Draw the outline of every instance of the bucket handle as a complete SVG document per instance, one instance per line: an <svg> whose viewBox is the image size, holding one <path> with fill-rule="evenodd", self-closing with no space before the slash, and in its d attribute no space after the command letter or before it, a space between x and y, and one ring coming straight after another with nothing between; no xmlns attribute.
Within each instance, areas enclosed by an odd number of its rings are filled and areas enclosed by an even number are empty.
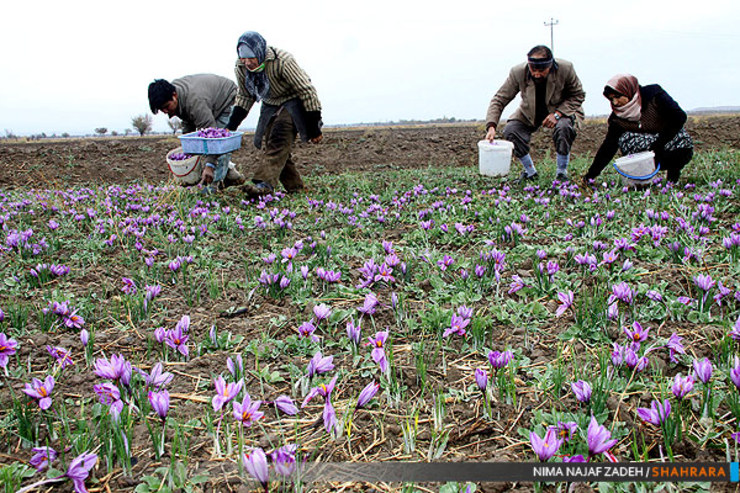
<svg viewBox="0 0 740 493"><path fill-rule="evenodd" d="M654 178L660 170L660 163L656 163L656 167L655 171L648 175L642 176L634 176L626 173L619 169L614 161L613 166L618 173L623 176L629 179L645 181Z"/></svg>

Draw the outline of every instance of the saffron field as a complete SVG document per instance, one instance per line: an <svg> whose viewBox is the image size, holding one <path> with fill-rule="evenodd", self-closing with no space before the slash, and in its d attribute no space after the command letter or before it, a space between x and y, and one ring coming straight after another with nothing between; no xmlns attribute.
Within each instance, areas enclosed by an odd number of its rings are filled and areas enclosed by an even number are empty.
<svg viewBox="0 0 740 493"><path fill-rule="evenodd" d="M0 190L0 481L7 491L259 491L367 491L367 483L303 483L294 471L307 462L440 461L737 461L740 372L737 345L740 338L740 154L735 151L699 152L676 187L659 180L647 190L626 190L610 168L587 190L572 183L550 183L547 163L540 164L541 181L525 187L478 175L476 169L435 167L312 177L307 193L246 202L236 189L208 196L170 184L98 184L67 189ZM376 484L375 491L529 491L533 484ZM608 489L650 491L667 485L612 485ZM575 177L588 163L576 158L570 172ZM682 485L681 489L707 489L701 483ZM555 491L564 485L538 485Z"/></svg>

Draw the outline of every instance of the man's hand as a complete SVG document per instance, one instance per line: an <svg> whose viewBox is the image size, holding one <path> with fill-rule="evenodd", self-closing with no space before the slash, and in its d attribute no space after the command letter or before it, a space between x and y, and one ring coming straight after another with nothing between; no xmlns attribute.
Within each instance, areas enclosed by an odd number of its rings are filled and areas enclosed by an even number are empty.
<svg viewBox="0 0 740 493"><path fill-rule="evenodd" d="M551 113L543 120L542 125L543 127L550 128L554 128L559 120L560 116L556 116L557 114L555 113Z"/></svg>
<svg viewBox="0 0 740 493"><path fill-rule="evenodd" d="M316 144L320 143L323 139L323 134L318 135L318 136L311 139L309 141L315 144Z"/></svg>
<svg viewBox="0 0 740 493"><path fill-rule="evenodd" d="M202 179L200 184L203 185L208 185L213 182L214 176L214 169L208 166L204 166L202 173Z"/></svg>
<svg viewBox="0 0 740 493"><path fill-rule="evenodd" d="M488 130L485 139L489 141L491 144L494 140L496 135L496 131L494 126L490 126Z"/></svg>

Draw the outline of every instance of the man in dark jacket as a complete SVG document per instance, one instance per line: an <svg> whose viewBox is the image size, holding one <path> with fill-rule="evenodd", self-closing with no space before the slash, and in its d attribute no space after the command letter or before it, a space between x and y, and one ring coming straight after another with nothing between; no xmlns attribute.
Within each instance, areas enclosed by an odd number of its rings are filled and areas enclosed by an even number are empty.
<svg viewBox="0 0 740 493"><path fill-rule="evenodd" d="M486 139L492 142L496 135L496 130L503 110L517 95L521 94L521 103L519 107L507 122L502 136L514 144L514 154L522 164L524 169L518 181L537 179L538 174L529 152L531 136L540 126L553 129L553 138L557 155L557 180L564 181L568 179L567 172L571 147L576 136L576 131L584 117L582 105L586 95L571 63L561 59L555 59L548 47L540 45L529 50L527 62L512 68L507 79L492 99L488 108L486 120Z"/></svg>
<svg viewBox="0 0 740 493"><path fill-rule="evenodd" d="M238 84L236 103L227 127L234 131L247 115L256 101L263 101L253 143L258 149L264 145L265 156L252 178L252 183L242 187L249 197L256 197L272 193L279 180L290 194L304 189L302 178L291 157L296 135L300 134L303 140L318 144L322 139L321 105L316 90L309 77L289 52L267 45L260 33L247 31L238 39L235 72Z"/></svg>
<svg viewBox="0 0 740 493"><path fill-rule="evenodd" d="M202 128L225 128L231 115L237 91L235 83L227 78L213 74L196 74L174 79L171 83L163 79L157 79L149 85L148 96L151 111L156 115L160 110L171 118L176 117L181 118L183 125L183 133L189 133ZM230 161L230 153L219 156L213 155L206 156L202 172L202 183L207 185L214 181L214 176L226 186L241 185L245 180Z"/></svg>

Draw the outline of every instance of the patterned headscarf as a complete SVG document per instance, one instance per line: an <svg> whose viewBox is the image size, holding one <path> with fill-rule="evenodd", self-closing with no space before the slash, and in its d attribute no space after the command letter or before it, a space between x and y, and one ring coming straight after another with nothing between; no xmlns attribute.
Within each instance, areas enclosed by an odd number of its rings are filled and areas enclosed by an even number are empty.
<svg viewBox="0 0 740 493"><path fill-rule="evenodd" d="M629 74L617 74L608 81L606 87L611 89L616 92L627 97L630 101L621 107L615 107L612 103L612 111L620 118L631 121L639 121L641 116L641 98L639 88L639 84L637 78Z"/></svg>
<svg viewBox="0 0 740 493"><path fill-rule="evenodd" d="M246 91L253 96L259 101L269 96L270 84L264 69L267 47L265 39L259 33L252 31L247 31L240 36L237 45L237 51L238 57L240 52L240 46L245 45L258 61L260 66L253 71L247 69L245 81Z"/></svg>

